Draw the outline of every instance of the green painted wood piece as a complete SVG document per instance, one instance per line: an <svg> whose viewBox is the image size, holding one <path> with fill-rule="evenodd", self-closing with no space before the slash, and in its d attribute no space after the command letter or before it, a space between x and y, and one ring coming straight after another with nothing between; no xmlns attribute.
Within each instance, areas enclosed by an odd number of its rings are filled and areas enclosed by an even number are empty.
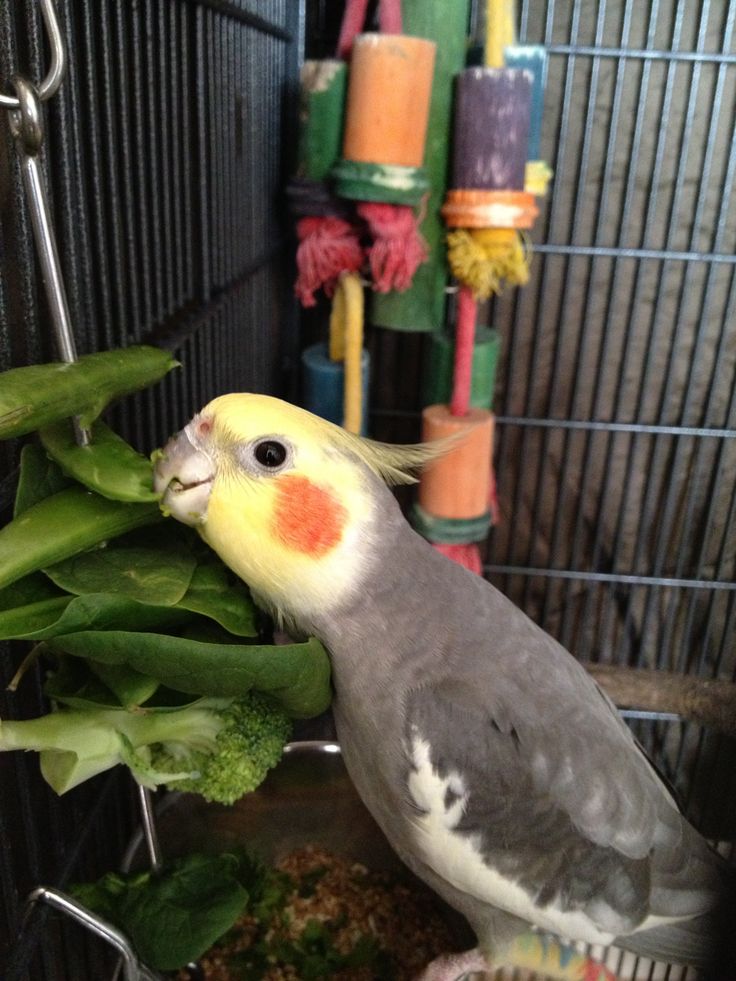
<svg viewBox="0 0 736 981"><path fill-rule="evenodd" d="M421 168L346 160L341 160L333 169L336 193L345 198L360 201L370 201L404 205L416 206L430 187L425 170Z"/></svg>
<svg viewBox="0 0 736 981"><path fill-rule="evenodd" d="M369 319L375 325L405 331L433 331L442 328L445 316L445 290L448 278L445 243L446 230L439 212L446 192L449 160L453 88L453 78L465 66L469 0L405 0L402 4L403 28L405 33L435 41L437 49L424 164L430 180L431 188L424 219L420 227L430 249L430 259L417 270L412 287L403 293L373 294Z"/></svg>
<svg viewBox="0 0 736 981"><path fill-rule="evenodd" d="M298 158L298 176L317 181L326 180L333 166L340 156L342 145L343 122L347 80L347 68L345 62L333 59L305 61L301 73L300 127Z"/></svg>
<svg viewBox="0 0 736 981"><path fill-rule="evenodd" d="M416 531L430 542L446 544L469 544L485 540L492 524L492 517L490 511L472 518L464 519L441 518L431 514L415 502L411 512L411 518L412 524Z"/></svg>

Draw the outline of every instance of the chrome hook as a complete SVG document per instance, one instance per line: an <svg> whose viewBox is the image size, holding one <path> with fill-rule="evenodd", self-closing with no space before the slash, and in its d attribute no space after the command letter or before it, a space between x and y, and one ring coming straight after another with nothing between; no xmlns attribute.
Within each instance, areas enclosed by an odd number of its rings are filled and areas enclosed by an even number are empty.
<svg viewBox="0 0 736 981"><path fill-rule="evenodd" d="M49 38L51 57L51 62L46 76L37 88L38 98L42 102L48 99L56 93L64 77L66 66L66 49L63 35L59 22L54 0L39 0L42 15ZM19 97L0 93L0 106L17 111L21 106Z"/></svg>
<svg viewBox="0 0 736 981"><path fill-rule="evenodd" d="M60 357L65 362L77 361L75 341L49 205L40 160L40 152L43 142L44 133L40 94L28 80L16 75L13 80L18 108L10 113L10 127L19 153L21 169L38 256ZM75 418L74 423L76 441L80 445L89 445L90 433Z"/></svg>

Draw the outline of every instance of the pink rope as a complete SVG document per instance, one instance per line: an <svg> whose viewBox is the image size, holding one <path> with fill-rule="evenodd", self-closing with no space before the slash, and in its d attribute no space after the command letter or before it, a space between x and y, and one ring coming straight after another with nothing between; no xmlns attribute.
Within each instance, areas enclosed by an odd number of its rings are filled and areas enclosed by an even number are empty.
<svg viewBox="0 0 736 981"><path fill-rule="evenodd" d="M448 558L472 572L478 575L482 575L482 561L479 548L476 544L451 544L435 543L433 546L436 550Z"/></svg>
<svg viewBox="0 0 736 981"><path fill-rule="evenodd" d="M402 34L402 19L401 0L380 0L379 7L379 20L380 32L388 34Z"/></svg>
<svg viewBox="0 0 736 981"><path fill-rule="evenodd" d="M408 206L366 201L358 204L356 209L359 216L365 220L374 239L368 254L374 290L380 293L386 293L393 290L402 291L408 289L418 266L428 258L427 246L418 229L417 220L412 208Z"/></svg>
<svg viewBox="0 0 736 981"><path fill-rule="evenodd" d="M299 220L296 227L299 243L296 256L298 274L295 286L295 292L304 308L316 305L314 293L321 287L329 297L333 294L341 272L357 272L363 264L364 256L358 232L350 223L334 217L307 217Z"/></svg>
<svg viewBox="0 0 736 981"><path fill-rule="evenodd" d="M344 60L349 60L355 38L364 29L368 0L347 0L340 31L337 49L337 56ZM402 34L402 21L401 0L380 0L378 13L380 32L388 34Z"/></svg>
<svg viewBox="0 0 736 981"><path fill-rule="evenodd" d="M344 60L349 59L355 38L361 31L365 22L368 0L347 0L341 26L337 49L337 57Z"/></svg>
<svg viewBox="0 0 736 981"><path fill-rule="evenodd" d="M458 296L453 387L450 409L452 416L465 416L469 412L470 404L477 304L470 288L464 285L460 287Z"/></svg>

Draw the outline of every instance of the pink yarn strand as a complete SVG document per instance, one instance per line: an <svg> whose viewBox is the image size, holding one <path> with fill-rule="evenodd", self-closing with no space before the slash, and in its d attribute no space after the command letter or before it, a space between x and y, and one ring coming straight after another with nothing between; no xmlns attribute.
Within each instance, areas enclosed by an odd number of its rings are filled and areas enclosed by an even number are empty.
<svg viewBox="0 0 736 981"><path fill-rule="evenodd" d="M368 0L347 0L340 31L337 49L337 57L346 61L350 56L355 38L362 31L366 16Z"/></svg>
<svg viewBox="0 0 736 981"><path fill-rule="evenodd" d="M482 565L482 561L479 548L476 544L456 544L434 543L433 547L439 552L448 558L472 572L480 576L483 572Z"/></svg>
<svg viewBox="0 0 736 981"><path fill-rule="evenodd" d="M400 292L409 288L419 265L427 259L428 253L427 245L418 229L417 220L411 207L377 202L360 202L357 206L357 213L368 225L373 241L368 254L374 290L380 293L386 293L395 290Z"/></svg>
<svg viewBox="0 0 736 981"><path fill-rule="evenodd" d="M348 222L332 217L311 217L300 219L296 224L299 241L296 257L298 274L295 286L295 292L304 308L316 305L315 292L322 287L328 296L332 296L341 272L357 272L363 264L363 251L356 229Z"/></svg>
<svg viewBox="0 0 736 981"><path fill-rule="evenodd" d="M379 7L379 25L381 33L392 34L402 34L402 17L401 0L380 0Z"/></svg>
<svg viewBox="0 0 736 981"><path fill-rule="evenodd" d="M470 407L476 316L477 318L477 304L471 290L466 286L461 286L458 295L453 388L450 409L452 416L464 416L468 414Z"/></svg>

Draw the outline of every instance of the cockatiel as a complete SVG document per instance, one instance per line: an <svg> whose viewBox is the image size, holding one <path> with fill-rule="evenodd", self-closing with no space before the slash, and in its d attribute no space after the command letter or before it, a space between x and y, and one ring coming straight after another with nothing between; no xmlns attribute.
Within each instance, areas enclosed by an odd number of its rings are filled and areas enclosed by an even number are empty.
<svg viewBox="0 0 736 981"><path fill-rule="evenodd" d="M573 657L490 584L440 555L407 524L387 484L411 481L410 473L436 451L431 447L393 447L364 440L285 402L261 395L229 394L213 400L163 449L154 478L165 510L198 530L225 563L248 583L258 601L284 622L321 639L331 656L334 682L334 715L345 764L361 797L403 862L468 920L478 939L476 949L434 961L421 976L427 981L446 981L511 962L520 965L535 942L528 926L575 941L618 945L649 957L703 966L713 941L710 921L730 870L685 820L612 704ZM564 977L599 977L584 958L573 958L558 946L557 962L539 961L545 972Z"/></svg>

